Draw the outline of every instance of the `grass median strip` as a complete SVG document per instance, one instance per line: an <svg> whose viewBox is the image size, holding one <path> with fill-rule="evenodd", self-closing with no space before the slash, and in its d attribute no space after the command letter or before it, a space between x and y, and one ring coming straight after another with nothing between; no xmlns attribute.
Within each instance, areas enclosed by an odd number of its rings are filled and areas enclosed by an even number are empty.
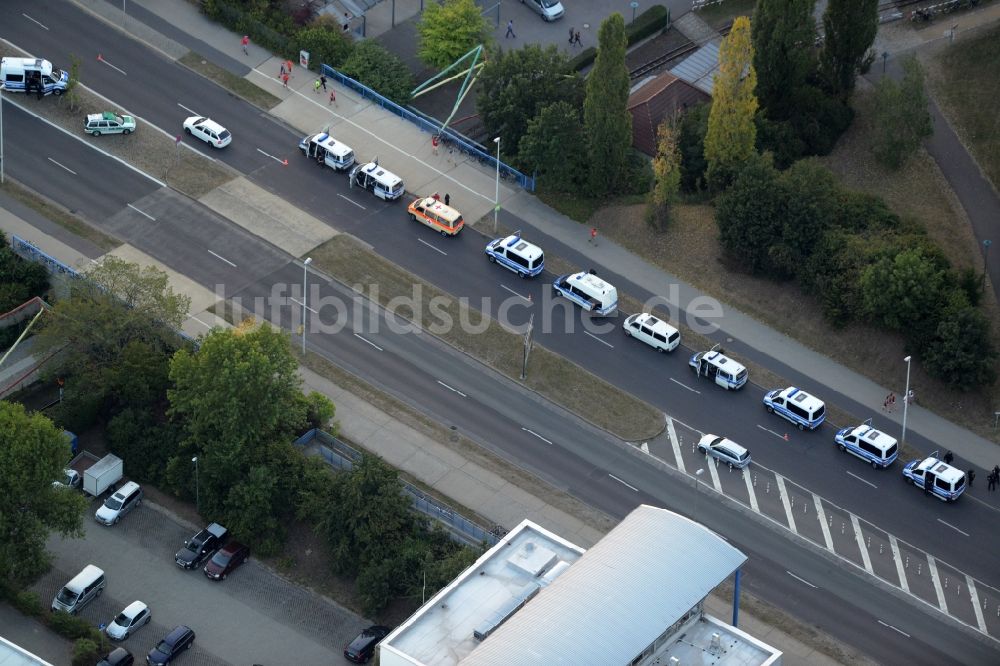
<svg viewBox="0 0 1000 666"><path fill-rule="evenodd" d="M268 111L276 106L281 100L244 78L230 72L209 61L201 55L192 51L181 57L178 62L216 83L263 110Z"/></svg>
<svg viewBox="0 0 1000 666"><path fill-rule="evenodd" d="M487 364L512 379L517 380L521 372L523 337L504 328L500 324L456 298L446 294L372 252L359 242L345 235L339 235L310 253L316 267L361 291L365 295L414 322L453 346ZM564 358L536 344L530 356L524 385L625 440L632 441L653 437L661 431L664 423L662 413L646 403L616 388ZM416 310L394 307L401 298L412 299Z"/></svg>
<svg viewBox="0 0 1000 666"><path fill-rule="evenodd" d="M7 179L0 189L13 198L36 211L47 219L57 224L76 236L86 239L104 251L108 252L120 246L121 242L91 226L78 217L64 208L12 181Z"/></svg>

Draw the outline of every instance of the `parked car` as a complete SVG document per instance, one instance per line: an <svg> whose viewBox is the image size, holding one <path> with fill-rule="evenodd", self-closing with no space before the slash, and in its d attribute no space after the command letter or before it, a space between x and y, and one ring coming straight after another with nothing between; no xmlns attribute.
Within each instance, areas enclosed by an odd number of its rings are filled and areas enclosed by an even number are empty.
<svg viewBox="0 0 1000 666"><path fill-rule="evenodd" d="M376 647L381 640L391 632L390 628L379 625L373 625L363 631L350 643L344 649L344 656L349 660L355 663L366 663L372 658Z"/></svg>
<svg viewBox="0 0 1000 666"><path fill-rule="evenodd" d="M118 647L107 654L97 663L97 666L132 666L134 663L134 657L129 651L122 647Z"/></svg>
<svg viewBox="0 0 1000 666"><path fill-rule="evenodd" d="M143 493L139 484L130 481L117 490L112 496L108 498L95 514L95 520L105 525L110 526L117 524L121 518L134 508L141 504L143 497Z"/></svg>
<svg viewBox="0 0 1000 666"><path fill-rule="evenodd" d="M185 542L184 547L175 554L175 561L177 565L185 569L192 569L200 566L224 543L228 533L226 528L216 523L212 523L198 533L191 539Z"/></svg>
<svg viewBox="0 0 1000 666"><path fill-rule="evenodd" d="M625 335L640 340L660 352L666 352L675 350L680 342L680 335L676 328L648 313L638 313L627 317L623 323L623 328Z"/></svg>
<svg viewBox="0 0 1000 666"><path fill-rule="evenodd" d="M565 12L559 0L521 0L522 4L528 5L531 9L537 13L547 22L553 21L563 16Z"/></svg>
<svg viewBox="0 0 1000 666"><path fill-rule="evenodd" d="M193 116L185 119L183 126L185 132L211 145L216 148L222 148L228 146L232 140L232 136L230 132L220 124L208 118L204 117Z"/></svg>
<svg viewBox="0 0 1000 666"><path fill-rule="evenodd" d="M148 653L146 659L149 666L165 666L170 663L182 652L191 647L195 638L195 633L188 626L180 625L175 628Z"/></svg>
<svg viewBox="0 0 1000 666"><path fill-rule="evenodd" d="M749 451L742 446L726 438L706 433L699 442L698 447L699 451L715 458L732 467L744 468L751 463L751 457Z"/></svg>
<svg viewBox="0 0 1000 666"><path fill-rule="evenodd" d="M151 618L151 612L146 604L137 600L132 603L128 606L107 626L105 630L109 637L115 640L124 640L140 628L149 622Z"/></svg>
<svg viewBox="0 0 1000 666"><path fill-rule="evenodd" d="M121 115L111 112L102 112L104 113L90 114L87 115L84 124L86 132L96 136L103 134L110 134L119 133L127 135L136 129L136 122L133 116Z"/></svg>
<svg viewBox="0 0 1000 666"><path fill-rule="evenodd" d="M207 577L214 580L225 580L227 576L248 559L250 551L248 547L238 542L232 541L218 551L204 567L204 572Z"/></svg>

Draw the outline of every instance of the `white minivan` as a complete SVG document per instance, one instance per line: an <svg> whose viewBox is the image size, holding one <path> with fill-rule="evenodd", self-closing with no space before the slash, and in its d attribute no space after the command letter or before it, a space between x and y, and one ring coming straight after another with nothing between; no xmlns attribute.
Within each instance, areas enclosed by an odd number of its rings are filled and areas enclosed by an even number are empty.
<svg viewBox="0 0 1000 666"><path fill-rule="evenodd" d="M649 313L641 313L629 316L623 323L623 329L626 336L640 340L660 352L667 352L675 350L680 342L680 334L678 330L662 320Z"/></svg>
<svg viewBox="0 0 1000 666"><path fill-rule="evenodd" d="M105 574L101 569L93 565L87 565L84 569L61 589L54 598L51 605L52 611L62 611L72 614L78 613L84 606L102 593L106 583Z"/></svg>
<svg viewBox="0 0 1000 666"><path fill-rule="evenodd" d="M95 514L96 521L108 526L117 524L123 516L141 503L143 496L142 488L135 482L129 481L120 488L110 497L104 503Z"/></svg>

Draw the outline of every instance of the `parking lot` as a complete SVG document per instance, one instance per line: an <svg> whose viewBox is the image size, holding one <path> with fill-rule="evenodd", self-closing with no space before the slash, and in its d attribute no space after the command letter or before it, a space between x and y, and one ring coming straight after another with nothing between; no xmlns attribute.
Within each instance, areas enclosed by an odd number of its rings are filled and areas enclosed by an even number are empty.
<svg viewBox="0 0 1000 666"><path fill-rule="evenodd" d="M137 598L150 606L152 620L121 644L136 656L136 663L143 663L146 654L171 628L184 623L197 633L193 648L177 660L181 666L265 665L300 664L304 666L346 663L342 655L343 646L369 623L353 613L320 596L282 579L252 558L221 583L209 581L200 570L184 571L174 563L174 554L200 527L188 526L147 500L114 527L99 526L91 517L99 504L93 503L84 520L85 539L50 538L48 548L54 558L52 570L33 587L46 607L60 588L89 563L104 569L108 583L104 593L79 614L96 625L110 623L116 614Z"/></svg>

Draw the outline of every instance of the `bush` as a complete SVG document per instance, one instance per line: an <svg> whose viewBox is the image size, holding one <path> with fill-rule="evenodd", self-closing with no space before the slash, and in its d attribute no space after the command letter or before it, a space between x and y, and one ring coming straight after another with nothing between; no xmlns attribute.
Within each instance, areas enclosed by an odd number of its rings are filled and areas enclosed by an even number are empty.
<svg viewBox="0 0 1000 666"><path fill-rule="evenodd" d="M125 409L110 420L106 431L109 449L127 463L130 477L141 482L159 483L164 477L167 461L176 454L178 443L178 435L174 426L169 423L159 423L148 411L141 409Z"/></svg>
<svg viewBox="0 0 1000 666"><path fill-rule="evenodd" d="M651 159L647 155L631 149L627 157L626 174L624 181L624 189L619 193L624 194L634 194L647 195L651 190L655 180Z"/></svg>
<svg viewBox="0 0 1000 666"><path fill-rule="evenodd" d="M41 617L45 614L45 610L41 604L38 594L34 592L25 590L14 593L11 602L14 607L23 614L32 617Z"/></svg>
<svg viewBox="0 0 1000 666"><path fill-rule="evenodd" d="M952 387L965 391L975 387L995 383L996 371L993 366L998 356L991 339L988 321L981 312L970 306L946 309L934 335L922 349L923 365L928 374L944 381Z"/></svg>
<svg viewBox="0 0 1000 666"><path fill-rule="evenodd" d="M313 66L318 68L319 64L325 64L338 69L344 64L353 51L354 42L341 31L329 29L320 25L315 25L298 32L294 40L295 51L304 50L310 52L310 62Z"/></svg>
<svg viewBox="0 0 1000 666"><path fill-rule="evenodd" d="M587 47L569 61L570 69L574 71L580 71L594 63L596 57L597 51L596 47Z"/></svg>
<svg viewBox="0 0 1000 666"><path fill-rule="evenodd" d="M54 631L64 637L72 640L81 639L91 639L96 643L100 641L100 635L96 628L91 625L87 620L62 611L56 611L47 616L48 620L47 625Z"/></svg>
<svg viewBox="0 0 1000 666"><path fill-rule="evenodd" d="M634 21L628 24L626 28L627 43L630 46L643 39L661 30L667 26L669 21L669 12L667 8L661 5L653 5L636 17Z"/></svg>
<svg viewBox="0 0 1000 666"><path fill-rule="evenodd" d="M73 648L72 666L94 666L100 657L98 650L99 646L92 640L86 638L82 638L75 641Z"/></svg>
<svg viewBox="0 0 1000 666"><path fill-rule="evenodd" d="M721 245L726 253L741 269L754 274L776 274L769 251L773 241L780 236L782 225L782 196L779 185L779 173L767 158L757 157L746 165L731 187L717 199L716 220L719 227Z"/></svg>
<svg viewBox="0 0 1000 666"><path fill-rule="evenodd" d="M414 85L413 76L406 64L398 57L384 48L372 39L365 39L357 44L340 69L342 73L362 83L380 94L401 105L405 104L409 101Z"/></svg>
<svg viewBox="0 0 1000 666"><path fill-rule="evenodd" d="M860 282L863 295L865 312L888 328L913 335L916 329L927 326L929 317L937 311L946 294L945 273L933 259L927 257L918 249L907 249L891 257L886 257L867 267L862 274Z"/></svg>
<svg viewBox="0 0 1000 666"><path fill-rule="evenodd" d="M707 132L710 104L700 104L687 110L680 118L679 127L678 148L681 155L681 190L688 193L697 193L704 192L707 188L705 181L705 173L707 169L707 162L704 156L704 140Z"/></svg>

